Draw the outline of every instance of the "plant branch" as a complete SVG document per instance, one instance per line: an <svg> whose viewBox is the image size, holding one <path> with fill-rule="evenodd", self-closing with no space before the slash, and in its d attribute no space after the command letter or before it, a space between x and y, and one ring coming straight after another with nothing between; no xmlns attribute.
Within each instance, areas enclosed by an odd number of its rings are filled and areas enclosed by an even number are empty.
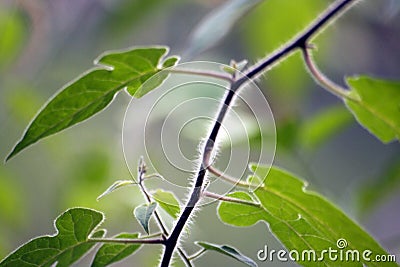
<svg viewBox="0 0 400 267"><path fill-rule="evenodd" d="M309 48L303 48L302 53L305 64L311 75L318 84L328 91L332 93L341 98L345 98L357 101L357 99L353 97L349 94L349 90L337 84L324 75L318 68L313 60L310 51L309 53Z"/></svg>
<svg viewBox="0 0 400 267"><path fill-rule="evenodd" d="M235 203L247 205L258 207L260 207L260 204L253 202L235 198L224 196L214 193L208 191L204 191L203 194L204 196L215 199L223 201Z"/></svg>
<svg viewBox="0 0 400 267"><path fill-rule="evenodd" d="M192 263L191 265L191 260L180 247L177 248L179 255L180 253L181 258L187 267L193 267Z"/></svg>
<svg viewBox="0 0 400 267"><path fill-rule="evenodd" d="M151 203L151 198L144 185L143 182L145 178L146 170L146 166L142 157L141 157L138 164L138 183L140 188L148 203ZM165 239L168 234L168 232L163 223L157 211L154 211L154 215L157 223L160 229L162 230L163 234L163 238Z"/></svg>
<svg viewBox="0 0 400 267"><path fill-rule="evenodd" d="M166 240L164 239L131 239L113 238L92 238L88 239L88 242L107 243L114 243L133 244L161 244L165 245Z"/></svg>
<svg viewBox="0 0 400 267"><path fill-rule="evenodd" d="M348 90L347 90L329 79L318 69L310 54L309 49L305 48L303 50L302 48L302 53L305 64L311 75L317 83L321 85L321 86L339 97L343 97L343 98L347 97L348 93Z"/></svg>
<svg viewBox="0 0 400 267"><path fill-rule="evenodd" d="M192 75L196 75L210 77L223 80L230 82L232 82L232 77L229 75L224 73L211 71L205 71L189 69L169 68L164 70L167 71L171 73L184 74Z"/></svg>
<svg viewBox="0 0 400 267"><path fill-rule="evenodd" d="M248 70L244 74L237 82L241 84L245 83L249 79L253 79L272 67L275 64L284 57L285 57L292 53L297 49L306 48L309 40L323 30L325 26L334 21L338 17L342 14L353 4L358 0L338 0L332 4L313 22L302 32L293 39L288 42L279 49L271 54L271 55L262 60L256 65Z"/></svg>
<svg viewBox="0 0 400 267"><path fill-rule="evenodd" d="M140 239L145 239L152 238L157 236L161 236L162 238L163 233L161 232L157 232L159 233L150 234L152 235L141 236Z"/></svg>
<svg viewBox="0 0 400 267"><path fill-rule="evenodd" d="M208 250L204 248L202 249L201 249L195 253L193 255L189 256L189 260L191 261L199 257Z"/></svg>
<svg viewBox="0 0 400 267"><path fill-rule="evenodd" d="M138 183L140 188L148 203L151 203L151 198L143 182L146 177L147 179L147 176L145 176L147 170L146 167L145 163L142 157L141 157L138 164L138 179L139 179ZM163 221L162 221L160 216L157 211L154 211L154 215L157 223L159 227L162 231L162 237L163 241L166 241L166 236L170 235L169 234L168 231L164 225ZM177 250L185 264L189 267L193 267L189 260L184 251L184 250L178 247ZM149 176L158 176L160 175L155 175L153 174Z"/></svg>
<svg viewBox="0 0 400 267"><path fill-rule="evenodd" d="M232 177L224 173L211 165L210 164L207 168L208 171L213 174L219 178L223 179L223 180L228 182L237 186L246 187L247 187L251 184L248 184L248 183Z"/></svg>
<svg viewBox="0 0 400 267"><path fill-rule="evenodd" d="M319 32L330 22L346 10L351 4L356 2L356 0L338 0L331 5L303 32L276 52L245 72L240 78L232 77L226 80L230 81L230 88L224 98L217 115L216 120L207 139L206 143L202 151L202 163L197 173L195 182L186 205L183 211L180 215L170 235L167 239L165 244L165 248L161 263L161 267L168 267L179 238L181 233L200 199L207 171L210 165L210 161L217 137L223 120L235 96L235 92L241 88L249 79L252 80L272 66L276 62L291 53L295 50L301 48L306 48L310 38Z"/></svg>
<svg viewBox="0 0 400 267"><path fill-rule="evenodd" d="M212 128L202 152L202 162L197 173L196 179L190 195L189 199L174 228L170 236L168 237L161 264L161 267L168 267L170 262L176 245L180 235L186 224L190 216L196 205L200 199L203 185L206 175L206 169L209 164L210 158L215 145L215 142L223 120L234 97L235 91L239 88L233 83L229 90L224 98L223 104L221 105L218 113L217 118Z"/></svg>

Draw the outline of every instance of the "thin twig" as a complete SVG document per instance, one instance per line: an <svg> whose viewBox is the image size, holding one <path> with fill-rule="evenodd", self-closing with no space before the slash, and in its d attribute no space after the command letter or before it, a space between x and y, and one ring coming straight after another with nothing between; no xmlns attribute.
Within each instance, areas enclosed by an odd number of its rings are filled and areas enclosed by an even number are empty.
<svg viewBox="0 0 400 267"><path fill-rule="evenodd" d="M158 236L162 236L164 234L161 232L157 232L159 233L150 234L152 235L141 236L140 239L144 239L151 238Z"/></svg>
<svg viewBox="0 0 400 267"><path fill-rule="evenodd" d="M209 71L205 71L189 69L169 68L164 70L167 71L171 73L184 74L192 75L196 75L210 77L223 80L230 82L232 82L232 78L230 75L220 72Z"/></svg>
<svg viewBox="0 0 400 267"><path fill-rule="evenodd" d="M191 260L180 247L177 248L179 255L180 253L181 258L187 267L193 267L192 263L191 265Z"/></svg>
<svg viewBox="0 0 400 267"><path fill-rule="evenodd" d="M145 175L146 171L144 163L142 157L139 162L138 171L138 177L139 181L138 183L140 188L148 203L151 203L151 198L144 185L143 182ZM154 211L154 215L157 223L159 227L162 231L164 235L164 239L168 234L168 232L163 223L157 211Z"/></svg>
<svg viewBox="0 0 400 267"><path fill-rule="evenodd" d="M145 178L149 177L145 176L147 169L146 171L146 166L144 161L141 157L138 164L138 178L139 182L138 183L140 188L148 203L151 203L151 198L143 182ZM167 240L167 236L169 235L168 231L164 225L163 221L162 221L160 216L157 211L154 211L154 215L157 223L159 227L162 231L162 238L165 242ZM192 267L192 265L186 254L182 248L178 247L177 249L180 256L183 261L187 267ZM153 174L149 176L154 176L154 174Z"/></svg>
<svg viewBox="0 0 400 267"><path fill-rule="evenodd" d="M258 207L260 207L260 204L253 202L245 200L235 198L224 196L214 193L208 191L204 191L202 194L207 197L223 201L235 203L247 205Z"/></svg>
<svg viewBox="0 0 400 267"><path fill-rule="evenodd" d="M226 181L237 186L246 187L251 186L248 183L232 177L224 173L218 169L211 165L210 164L207 168L207 169L209 172Z"/></svg>
<svg viewBox="0 0 400 267"><path fill-rule="evenodd" d="M327 90L328 91L342 98L349 98L349 90L340 86L325 76L318 68L313 60L308 48L302 48L302 53L305 64L311 75L317 83Z"/></svg>
<svg viewBox="0 0 400 267"><path fill-rule="evenodd" d="M107 243L114 243L133 244L161 244L165 245L166 240L162 239L131 239L113 238L91 238L87 240L89 241L88 242Z"/></svg>
<svg viewBox="0 0 400 267"><path fill-rule="evenodd" d="M187 258L191 261L199 257L208 250L204 248L201 249L195 253L188 257L190 258Z"/></svg>

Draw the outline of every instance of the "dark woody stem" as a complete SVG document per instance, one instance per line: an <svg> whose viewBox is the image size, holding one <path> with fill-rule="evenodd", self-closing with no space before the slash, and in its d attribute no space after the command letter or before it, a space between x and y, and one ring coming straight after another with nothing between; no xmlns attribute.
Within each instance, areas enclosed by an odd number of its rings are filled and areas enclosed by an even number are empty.
<svg viewBox="0 0 400 267"><path fill-rule="evenodd" d="M168 267L181 234L193 211L201 198L203 187L207 172L210 167L211 159L217 137L223 120L233 101L236 92L249 80L253 80L258 76L268 70L276 63L280 60L286 57L298 49L307 49L309 40L322 30L326 26L341 14L348 8L358 0L337 0L331 5L308 27L296 37L278 50L252 67L241 76L237 78L232 76L229 90L224 97L223 102L217 114L215 123L212 127L202 152L202 162L197 173L195 183L192 189L189 199L174 228L165 242L165 249L161 263L161 267ZM230 80L224 77L224 80Z"/></svg>
<svg viewBox="0 0 400 267"><path fill-rule="evenodd" d="M293 39L271 54L254 66L244 73L244 76L240 78L237 82L242 84L248 79L252 80L269 69L280 60L285 57L292 53L298 49L303 49L307 48L309 41L324 29L325 26L332 22L338 17L346 11L346 10L359 0L338 0L329 6L324 12L319 15L317 19L313 22L302 32Z"/></svg>

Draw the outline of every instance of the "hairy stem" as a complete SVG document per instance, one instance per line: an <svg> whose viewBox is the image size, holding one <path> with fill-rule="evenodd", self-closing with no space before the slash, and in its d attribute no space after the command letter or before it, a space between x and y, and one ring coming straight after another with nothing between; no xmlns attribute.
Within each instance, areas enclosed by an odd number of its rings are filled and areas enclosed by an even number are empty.
<svg viewBox="0 0 400 267"><path fill-rule="evenodd" d="M310 39L323 30L326 25L331 22L345 12L347 8L348 8L358 0L338 0L331 5L313 22L302 32L293 39L274 52L269 56L262 60L257 64L244 73L244 76L237 81L243 83L248 79L253 79L264 72L272 67L276 63L284 57L286 57L297 49L307 48L307 43Z"/></svg>
<svg viewBox="0 0 400 267"><path fill-rule="evenodd" d="M321 14L313 23L296 37L271 55L244 73L240 78L233 77L226 79L232 83L229 92L224 96L223 104L220 108L215 122L212 128L202 152L202 163L197 173L195 183L193 187L188 201L175 226L170 235L166 240L164 253L161 263L161 267L168 267L180 236L194 209L200 199L207 171L210 165L210 161L217 137L223 120L232 102L236 91L242 87L249 79L252 80L267 70L282 58L286 57L297 49L302 49L307 47L307 43L311 38L322 30L328 23L332 21L342 13L353 3L358 0L338 0L328 7L326 11Z"/></svg>
<svg viewBox="0 0 400 267"><path fill-rule="evenodd" d="M172 232L167 241L162 260L161 267L165 267L169 266L174 250L180 235L190 217L190 216L199 200L200 200L202 188L206 175L206 169L209 164L210 158L215 145L215 142L223 120L233 99L235 92L238 88L233 86L231 88L226 95L218 113L217 118L212 128L202 152L202 163L198 171L195 183L188 201L185 208L179 218Z"/></svg>

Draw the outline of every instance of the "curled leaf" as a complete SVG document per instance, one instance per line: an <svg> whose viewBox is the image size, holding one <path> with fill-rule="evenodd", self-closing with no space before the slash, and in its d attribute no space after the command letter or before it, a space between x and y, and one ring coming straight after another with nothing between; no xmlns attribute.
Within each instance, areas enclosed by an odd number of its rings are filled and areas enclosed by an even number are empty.
<svg viewBox="0 0 400 267"><path fill-rule="evenodd" d="M135 218L136 218L141 225L143 227L147 234L149 234L149 228L148 230L149 225L149 221L156 207L157 203L153 202L149 204L144 204L135 208L134 213Z"/></svg>

